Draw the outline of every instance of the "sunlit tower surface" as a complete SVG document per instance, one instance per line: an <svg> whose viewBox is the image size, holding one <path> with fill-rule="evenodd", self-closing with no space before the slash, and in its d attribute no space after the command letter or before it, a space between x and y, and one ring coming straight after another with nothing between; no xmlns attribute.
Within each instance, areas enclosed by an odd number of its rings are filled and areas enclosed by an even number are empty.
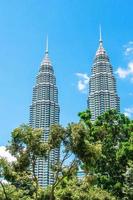
<svg viewBox="0 0 133 200"><path fill-rule="evenodd" d="M56 84L56 79L54 73L54 72L51 61L49 57L48 48L48 38L46 44L46 49L44 58L41 63L39 71L36 77L36 83L33 89L32 103L30 107L30 126L34 128L41 128L43 129L43 133L42 140L47 142L48 138L51 125L60 123L59 122L59 113L60 111L58 101L58 90ZM54 180L54 177L52 172L51 167L54 163L58 162L59 158L59 148L53 149L47 158L42 157L37 159L35 172L38 179L39 183L40 186L45 187L52 184Z"/></svg>
<svg viewBox="0 0 133 200"><path fill-rule="evenodd" d="M91 70L91 74L89 82L89 89L88 104L88 108L90 109L92 117L92 121L93 121L100 115L106 111L110 109L115 109L118 111L120 111L120 99L117 94L116 83L115 76L114 78L112 66L110 63L109 57L108 56L103 46L103 42L101 32L101 27L100 29L100 35L99 46L95 56L93 64Z"/></svg>

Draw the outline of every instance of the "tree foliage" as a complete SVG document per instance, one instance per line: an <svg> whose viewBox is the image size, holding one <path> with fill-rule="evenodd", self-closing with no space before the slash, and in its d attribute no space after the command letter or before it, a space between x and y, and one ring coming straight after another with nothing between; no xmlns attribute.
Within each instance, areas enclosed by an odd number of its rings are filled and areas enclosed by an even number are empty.
<svg viewBox="0 0 133 200"><path fill-rule="evenodd" d="M2 198L5 199L27 199L40 199L42 195L42 192L40 187L39 189L38 181L35 172L35 164L38 156L47 156L47 152L49 151L48 145L44 142L39 142L41 141L42 131L41 129L33 129L27 125L23 125L18 128L15 129L12 133L11 141L7 148L10 152L16 159L16 161L9 163L4 159L0 159L0 161L1 177L9 183L4 184L1 180L1 188L3 192ZM15 195L17 196L14 198L14 194ZM11 188L11 193L10 191Z"/></svg>
<svg viewBox="0 0 133 200"><path fill-rule="evenodd" d="M111 200L132 199L133 195L133 161L132 157L133 153L133 121L129 119L122 114L118 113L114 110L111 110L98 117L95 122L91 122L91 115L89 110L79 113L80 119L78 123L71 123L65 128L59 125L52 125L49 138L47 142L42 141L42 129L32 129L31 127L24 125L17 128L12 132L11 140L7 148L16 159L16 161L9 163L4 159L0 159L0 174L7 182L0 181L0 199L5 200L18 200L16 199L29 200L31 199L40 200ZM38 185L38 181L35 172L35 165L38 157L47 157L50 150L61 147L61 159L51 167L54 175L54 183L46 188L42 188ZM84 171L84 177L77 177L78 171L79 169Z"/></svg>
<svg viewBox="0 0 133 200"><path fill-rule="evenodd" d="M97 174L97 182L98 186L105 189L110 192L114 195L119 199L132 199L133 195L133 193L131 189L131 183L129 187L125 193L125 186L127 186L125 176L126 173L128 168L130 168L130 172L132 167L131 165L133 156L133 121L128 119L124 114L117 113L115 110L110 110L97 118L97 119L93 124L93 128L90 129L90 125L88 123L88 118L83 117L86 116L86 112L80 113L81 119L86 125L89 130L88 132L92 141L95 143L101 143L102 153L100 157L96 162L96 166L95 164L94 169L95 174Z"/></svg>

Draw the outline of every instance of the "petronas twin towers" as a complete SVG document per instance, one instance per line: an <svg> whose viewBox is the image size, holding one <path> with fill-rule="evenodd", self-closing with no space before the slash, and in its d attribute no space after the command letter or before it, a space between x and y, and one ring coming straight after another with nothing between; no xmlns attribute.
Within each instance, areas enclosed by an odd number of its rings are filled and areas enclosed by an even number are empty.
<svg viewBox="0 0 133 200"><path fill-rule="evenodd" d="M88 107L90 110L92 115L92 119L93 121L100 115L106 111L110 109L115 109L119 111L120 111L120 100L117 94L116 87L116 82L115 78L113 74L112 66L111 66L109 58L104 48L103 47L103 43L101 35L101 31L100 30L100 35L99 46L95 56L93 65L92 66L90 79L89 84L89 90L88 103Z"/></svg>
<svg viewBox="0 0 133 200"><path fill-rule="evenodd" d="M33 88L33 92L32 103L30 107L30 126L34 128L43 128L43 135L42 140L47 141L48 139L50 127L51 125L59 123L59 115L60 111L58 101L58 90L56 84L56 80L50 58L48 52L48 39L47 41L45 55L44 59L42 61L39 72L36 78L36 83ZM112 67L110 63L109 58L105 51L103 47L103 42L101 36L101 30L100 35L99 47L97 51L91 71L91 74L89 84L88 109L89 108L92 114L92 119L93 121L101 114L107 110L111 109L115 109L120 110L119 98L117 94L116 87L116 83L115 78L113 74ZM51 166L59 160L59 149L55 149L49 154L48 158L38 158L36 165L36 174L38 178L39 183L42 187L46 187L47 185L51 185L54 181L54 177L51 168Z"/></svg>
<svg viewBox="0 0 133 200"><path fill-rule="evenodd" d="M60 111L58 103L58 90L56 84L56 79L55 77L53 68L48 54L48 39L44 58L42 61L39 72L36 78L36 84L33 88L33 91L32 104L30 107L30 126L34 128L42 128L43 130L43 135L42 140L47 141L48 139L50 128L51 125L60 123L59 122L59 113ZM54 163L58 162L59 158L59 149L55 149L49 154L48 158L38 158L36 165L36 174L38 178L39 184L43 187L47 186L52 184L54 180L53 174L51 168Z"/></svg>

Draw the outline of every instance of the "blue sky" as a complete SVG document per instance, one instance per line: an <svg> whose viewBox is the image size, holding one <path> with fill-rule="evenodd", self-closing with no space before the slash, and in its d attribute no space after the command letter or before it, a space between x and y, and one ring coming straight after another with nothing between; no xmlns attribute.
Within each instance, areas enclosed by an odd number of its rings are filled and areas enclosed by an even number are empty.
<svg viewBox="0 0 133 200"><path fill-rule="evenodd" d="M121 112L124 112L132 118L133 114L133 27L132 16L133 0L128 0L124 1L118 0L92 0L47 0L25 0L21 1L15 0L0 0L0 95L0 145L6 145L10 138L10 134L13 129L23 123L28 123L29 117L29 107L32 97L32 89L35 82L35 78L44 55L46 35L48 34L49 38L49 52L56 75L59 92L59 100L61 111L60 120L62 125L66 125L69 121L78 121L77 113L85 109L87 105L87 92L88 78L98 44L99 36L99 24L102 24L102 35L105 48L110 58L117 81L117 87L118 93L121 99Z"/></svg>

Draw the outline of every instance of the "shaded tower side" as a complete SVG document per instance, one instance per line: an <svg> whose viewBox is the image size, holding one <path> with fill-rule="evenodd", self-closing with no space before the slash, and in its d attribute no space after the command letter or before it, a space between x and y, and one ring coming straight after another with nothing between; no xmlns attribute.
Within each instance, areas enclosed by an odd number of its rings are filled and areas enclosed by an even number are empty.
<svg viewBox="0 0 133 200"><path fill-rule="evenodd" d="M34 128L42 128L43 130L43 134L42 139L43 141L47 141L48 139L50 128L51 125L60 123L59 122L59 113L60 111L58 101L58 90L56 84L56 80L51 62L48 55L48 45L46 48L45 56L41 64L39 72L37 76L36 77L36 83L34 87L33 88L32 105L30 107L30 126ZM49 154L47 159L42 157L37 159L36 166L36 174L38 178L39 184L43 187L44 187L53 183L54 179L51 167L54 163L58 162L59 158L59 148L55 149Z"/></svg>
<svg viewBox="0 0 133 200"><path fill-rule="evenodd" d="M109 58L104 48L103 47L103 42L101 38L101 34L100 33L100 38L98 50L97 50L91 70L91 74L89 84L89 89L88 104L88 108L90 109L92 116L92 121L93 121L100 115L106 111L110 109L115 109L118 111L120 111L120 99L117 94L116 86L116 82L115 78L113 74L112 66L111 66Z"/></svg>

